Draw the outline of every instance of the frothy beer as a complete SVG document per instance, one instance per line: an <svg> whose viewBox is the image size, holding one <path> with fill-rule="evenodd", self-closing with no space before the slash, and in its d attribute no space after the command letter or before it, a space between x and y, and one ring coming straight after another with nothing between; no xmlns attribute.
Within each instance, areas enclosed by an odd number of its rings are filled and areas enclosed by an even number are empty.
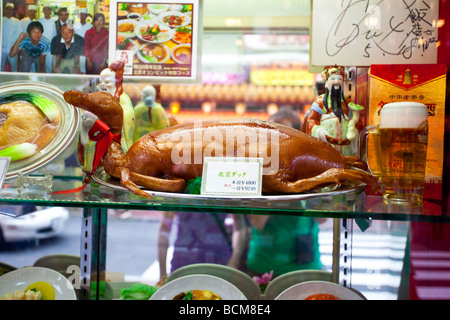
<svg viewBox="0 0 450 320"><path fill-rule="evenodd" d="M428 112L427 108L424 104L411 102L397 102L384 105L381 111L379 128L380 136L381 162L383 197L387 199L400 202L413 202L422 201L425 176L428 135Z"/></svg>

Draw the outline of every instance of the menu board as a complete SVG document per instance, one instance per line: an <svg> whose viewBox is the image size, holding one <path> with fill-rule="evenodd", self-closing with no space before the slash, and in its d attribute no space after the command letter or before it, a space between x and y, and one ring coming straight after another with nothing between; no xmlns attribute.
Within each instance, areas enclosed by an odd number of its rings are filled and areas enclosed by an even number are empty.
<svg viewBox="0 0 450 320"><path fill-rule="evenodd" d="M198 60L200 55L200 48L198 35L201 27L201 0L185 0L122 1L112 0L111 4L110 27L109 61L125 60L124 77L145 78L149 80L153 79L159 83L170 82L198 82L200 76Z"/></svg>

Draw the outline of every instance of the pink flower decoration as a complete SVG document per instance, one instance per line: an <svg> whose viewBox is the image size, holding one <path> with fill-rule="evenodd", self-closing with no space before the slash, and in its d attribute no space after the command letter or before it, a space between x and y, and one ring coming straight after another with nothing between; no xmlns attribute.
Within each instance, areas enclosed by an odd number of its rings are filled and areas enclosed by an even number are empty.
<svg viewBox="0 0 450 320"><path fill-rule="evenodd" d="M253 279L258 285L263 286L267 285L271 280L273 276L273 270L269 272L271 273L265 273L260 277L256 277L258 276L253 277Z"/></svg>

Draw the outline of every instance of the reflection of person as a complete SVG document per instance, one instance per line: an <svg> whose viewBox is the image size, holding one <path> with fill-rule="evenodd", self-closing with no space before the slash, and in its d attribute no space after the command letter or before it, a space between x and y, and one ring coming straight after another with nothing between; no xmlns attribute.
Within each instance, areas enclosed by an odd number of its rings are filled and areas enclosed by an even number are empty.
<svg viewBox="0 0 450 320"><path fill-rule="evenodd" d="M247 271L251 276L256 276L273 271L274 277L289 272L304 269L321 269L322 265L320 259L320 255L318 237L318 223L312 218L306 217L279 215L249 215L248 219L251 225L251 232L247 258ZM279 112L271 116L270 121L279 123L293 127L299 127L300 123L299 115L290 109L281 109Z"/></svg>
<svg viewBox="0 0 450 320"><path fill-rule="evenodd" d="M56 21L55 22L56 33L59 35L61 31L61 26L67 24L73 24L71 19L69 19L69 14L67 8L63 7L65 8L60 8L58 14L58 20Z"/></svg>
<svg viewBox="0 0 450 320"><path fill-rule="evenodd" d="M211 263L227 265L231 255L231 245L229 237L225 228L225 221L226 215L222 214L195 212L181 212L177 214L170 212L163 212L161 217L159 230L158 243L158 257L161 282L167 275L167 270L170 273L179 268L188 265L196 263ZM176 223L177 232L175 241L173 247L173 255L170 264L170 269L167 268L167 256L170 240L170 233Z"/></svg>
<svg viewBox="0 0 450 320"><path fill-rule="evenodd" d="M36 10L36 6L34 5L28 5L28 9L27 14L29 15L21 20L20 19L21 27L21 31L25 33L27 32L27 28L29 23L37 20L36 17L37 12Z"/></svg>
<svg viewBox="0 0 450 320"><path fill-rule="evenodd" d="M80 21L76 22L74 25L74 27L75 33L79 35L84 38L86 31L93 27L91 23L87 23L86 20L88 16L87 10L85 8L81 8L79 13Z"/></svg>
<svg viewBox="0 0 450 320"><path fill-rule="evenodd" d="M6 71L5 68L6 63L8 62L11 68L11 71L16 72L18 71L18 64L17 66L18 56L10 57L9 56L10 51L20 34L21 29L20 26L20 22L17 18L13 17L14 11L14 3L6 3L4 9L4 15L2 18L2 31L1 35L2 39L1 71Z"/></svg>
<svg viewBox="0 0 450 320"><path fill-rule="evenodd" d="M279 111L272 115L269 120L273 122L281 124L292 127L298 130L302 129L301 128L301 121L298 114L292 109L288 107L282 107Z"/></svg>
<svg viewBox="0 0 450 320"><path fill-rule="evenodd" d="M84 54L84 39L74 32L72 25L66 24L61 27L61 33L53 38L51 44L51 52L54 57L54 67L53 72L58 73L69 73L80 74L80 56Z"/></svg>
<svg viewBox="0 0 450 320"><path fill-rule="evenodd" d="M134 141L138 140L139 138L148 133L157 130L166 128L170 126L170 122L164 109L161 104L155 101L156 97L156 89L152 86L146 86L142 91L142 100L134 107L136 122L135 120L134 137Z"/></svg>
<svg viewBox="0 0 450 320"><path fill-rule="evenodd" d="M22 32L10 51L10 57L15 57L20 52L22 57L21 60L21 72L30 72L33 64L36 70L45 74L45 56L50 54L50 44L46 38L42 37L43 31L43 27L41 23L37 21L32 21L27 28L27 34Z"/></svg>
<svg viewBox="0 0 450 320"><path fill-rule="evenodd" d="M307 133L324 141L328 142L345 155L350 156L359 156L359 134L358 129L361 129L362 125L359 118L359 114L363 107L351 102L349 98L344 98L344 82L346 79L346 74L343 67L339 66L329 66L321 73L326 86L325 93L319 96L313 104L306 116L302 130Z"/></svg>
<svg viewBox="0 0 450 320"><path fill-rule="evenodd" d="M44 5L43 8L44 17L40 18L38 21L42 24L44 29L43 35L50 43L52 40L56 35L56 29L55 20L51 17L52 11L49 5ZM50 73L52 72L53 62L53 57L51 54L47 54L49 55L46 55L46 73Z"/></svg>
<svg viewBox="0 0 450 320"><path fill-rule="evenodd" d="M87 10L85 8L81 8L80 11L79 15L81 20L74 24L74 29L76 34L77 34L84 39L86 31L92 28L92 24L87 22L86 20L88 16ZM84 54L80 57L80 63L81 73L86 73L86 58Z"/></svg>
<svg viewBox="0 0 450 320"><path fill-rule="evenodd" d="M107 60L108 56L108 48L109 34L108 30L104 27L105 21L105 16L101 13L96 13L94 16L94 27L85 32L85 44L86 66L86 74L99 74L103 69L107 68L108 64Z"/></svg>

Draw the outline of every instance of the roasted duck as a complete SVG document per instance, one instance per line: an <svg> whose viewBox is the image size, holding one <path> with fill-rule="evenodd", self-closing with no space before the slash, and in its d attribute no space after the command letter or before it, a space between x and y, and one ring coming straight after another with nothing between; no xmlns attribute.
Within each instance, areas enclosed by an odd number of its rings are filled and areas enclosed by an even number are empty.
<svg viewBox="0 0 450 320"><path fill-rule="evenodd" d="M362 183L371 184L377 182L373 176L362 170L352 169L348 159L328 144L292 128L274 123L256 120L235 120L231 121L204 121L200 123L187 123L152 132L142 137L133 144L125 155L122 150L119 143L113 140L101 163L106 173L120 180L123 186L139 196L151 197L138 186L151 190L171 192L183 192L187 181L202 175L203 156L252 156L264 158L264 170L262 190L263 194L278 194L299 193L332 184L339 184L345 181L358 185ZM112 134L120 134L122 127L122 108L115 98L107 92L86 93L78 91L66 91L64 95L65 100L74 106L91 112L108 125Z"/></svg>

